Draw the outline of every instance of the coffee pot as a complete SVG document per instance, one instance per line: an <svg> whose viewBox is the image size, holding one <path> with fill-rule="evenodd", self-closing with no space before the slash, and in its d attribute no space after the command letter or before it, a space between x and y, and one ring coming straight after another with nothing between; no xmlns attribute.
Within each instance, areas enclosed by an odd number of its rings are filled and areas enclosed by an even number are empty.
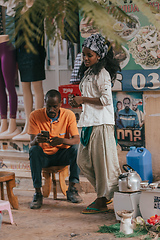
<svg viewBox="0 0 160 240"><path fill-rule="evenodd" d="M132 221L132 217L134 213L134 210L129 211L125 210L121 210L123 211L117 211L117 215L120 217L121 217L120 232L122 232L126 234L132 234L133 232L133 225L131 219Z"/></svg>
<svg viewBox="0 0 160 240"><path fill-rule="evenodd" d="M132 167L127 164L125 164L124 163L123 168L126 172L127 173L122 173L119 177L119 182L118 180L119 187L119 191L122 192L133 192L140 191L140 185L141 181L142 181L140 176L139 175Z"/></svg>

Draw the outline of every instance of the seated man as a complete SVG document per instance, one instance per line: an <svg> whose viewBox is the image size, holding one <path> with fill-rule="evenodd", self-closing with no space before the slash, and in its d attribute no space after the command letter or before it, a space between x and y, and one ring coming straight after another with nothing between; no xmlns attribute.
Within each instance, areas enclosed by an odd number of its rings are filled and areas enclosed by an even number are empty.
<svg viewBox="0 0 160 240"><path fill-rule="evenodd" d="M43 200L43 196L41 192L42 180L41 174L42 168L53 166L61 166L70 165L69 187L67 193L67 200L68 200L74 203L78 203L82 201L74 185L79 182L79 173L80 171L76 162L78 146L80 140L78 131L77 126L75 114L70 110L61 108L61 94L56 90L51 90L47 92L45 97L46 107L44 108L33 111L30 115L28 132L30 135L31 140L30 143L31 147L29 153L30 165L32 176L33 184L35 189L35 193L32 201L30 205L30 209L37 209L41 207ZM44 133L40 131L49 131L49 137Z"/></svg>

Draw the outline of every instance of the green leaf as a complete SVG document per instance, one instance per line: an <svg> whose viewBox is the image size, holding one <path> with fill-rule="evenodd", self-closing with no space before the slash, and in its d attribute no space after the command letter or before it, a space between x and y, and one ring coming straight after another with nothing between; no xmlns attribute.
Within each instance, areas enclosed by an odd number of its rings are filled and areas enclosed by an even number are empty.
<svg viewBox="0 0 160 240"><path fill-rule="evenodd" d="M15 0L17 6L19 6L19 10L17 12L15 21L17 21L15 32L13 33L13 37L16 37L16 44L17 46L25 42L28 48L32 51L33 47L31 40L33 38L40 40L44 32L40 29L44 21L45 23L45 29L48 39L54 39L54 45L57 41L62 42L62 39L66 39L72 42L79 42L79 28L78 30L79 22L78 13L80 10L84 18L88 17L88 19L93 21L93 27L97 28L100 33L110 40L111 39L120 44L124 43L125 40L120 37L114 30L112 26L113 26L116 21L136 21L132 18L119 7L124 4L124 0L114 0L108 1L100 0L94 1L96 0L34 0L34 4L31 8L27 8L25 0L20 0L22 1ZM156 20L157 12L156 8L146 0L134 0L134 4L136 4L139 9L149 20L153 24L159 29L160 25ZM24 33L24 36L19 36L18 34L21 29ZM25 8L27 10L23 13L21 11ZM160 0L156 1L160 3ZM4 0L7 2L8 0Z"/></svg>

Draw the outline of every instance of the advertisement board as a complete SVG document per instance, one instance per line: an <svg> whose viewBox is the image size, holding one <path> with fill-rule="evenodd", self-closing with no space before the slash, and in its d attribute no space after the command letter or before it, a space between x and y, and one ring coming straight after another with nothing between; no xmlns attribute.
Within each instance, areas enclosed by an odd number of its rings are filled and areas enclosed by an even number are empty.
<svg viewBox="0 0 160 240"><path fill-rule="evenodd" d="M115 57L119 60L122 71L118 73L112 89L114 91L139 91L156 90L160 90L160 80L159 76L160 72L160 31L154 26L149 22L148 18L141 13L136 5L132 1L128 1L127 4L125 0L123 5L120 5L121 9L131 16L134 22L117 21L113 26L113 30L121 37L126 40L125 44L121 48L117 48L113 42ZM80 41L82 45L84 39L94 33L99 31L92 26L92 20L89 25L85 19L80 16ZM153 6L159 10L159 2L149 1ZM155 16L156 20L160 22L160 14L156 13Z"/></svg>

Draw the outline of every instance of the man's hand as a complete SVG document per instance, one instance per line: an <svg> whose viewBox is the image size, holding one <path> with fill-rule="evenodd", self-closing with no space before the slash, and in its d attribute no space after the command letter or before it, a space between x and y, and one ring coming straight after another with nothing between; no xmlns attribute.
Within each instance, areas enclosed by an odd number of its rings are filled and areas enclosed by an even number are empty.
<svg viewBox="0 0 160 240"><path fill-rule="evenodd" d="M36 134L38 135L34 135L32 134L30 135L31 139L30 144L32 145L30 146L38 145L40 143L47 143L54 147L58 145L65 144L63 145L68 145L73 146L71 145L79 144L80 140L79 135L71 136L73 137L69 139L67 138L61 138L57 137L49 138L49 139L42 134L40 133Z"/></svg>
<svg viewBox="0 0 160 240"><path fill-rule="evenodd" d="M48 143L52 146L54 147L58 145L63 144L64 139L62 138L56 137L52 137L54 138L50 138L47 142Z"/></svg>
<svg viewBox="0 0 160 240"><path fill-rule="evenodd" d="M35 142L38 143L44 143L48 142L49 139L47 139L49 138L40 133L38 133L35 137Z"/></svg>
<svg viewBox="0 0 160 240"><path fill-rule="evenodd" d="M30 142L31 146L38 145L40 143L47 143L49 141L48 137L47 137L40 133L36 134L38 135L31 134L30 137Z"/></svg>

